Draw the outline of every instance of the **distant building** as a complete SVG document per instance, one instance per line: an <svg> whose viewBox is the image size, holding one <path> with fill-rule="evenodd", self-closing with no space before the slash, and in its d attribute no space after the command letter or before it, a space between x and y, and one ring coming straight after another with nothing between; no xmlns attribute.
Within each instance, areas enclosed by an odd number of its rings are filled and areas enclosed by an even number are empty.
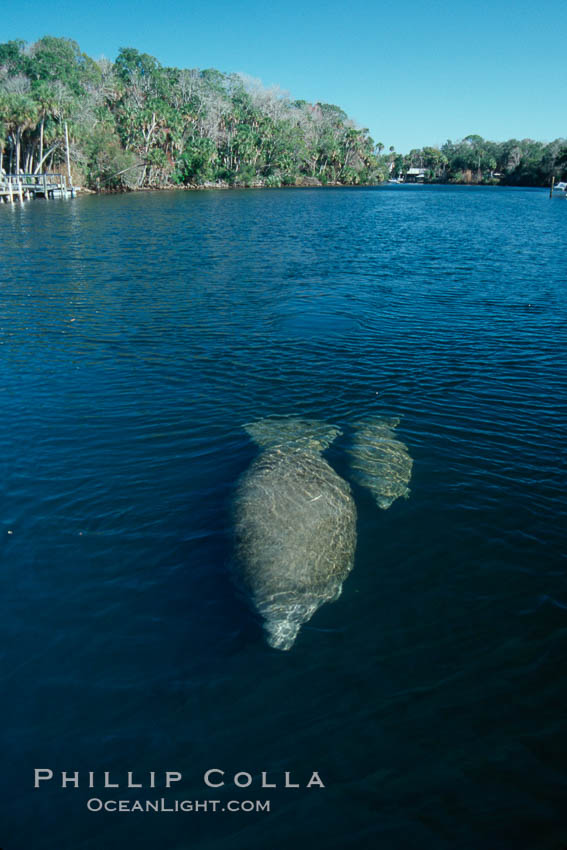
<svg viewBox="0 0 567 850"><path fill-rule="evenodd" d="M406 173L405 182L421 182L425 179L426 173L426 169L422 168L414 167L410 167Z"/></svg>

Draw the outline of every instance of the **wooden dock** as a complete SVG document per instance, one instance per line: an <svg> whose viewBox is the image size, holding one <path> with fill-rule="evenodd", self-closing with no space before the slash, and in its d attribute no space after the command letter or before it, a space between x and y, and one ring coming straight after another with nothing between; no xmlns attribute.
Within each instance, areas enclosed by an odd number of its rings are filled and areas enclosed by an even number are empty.
<svg viewBox="0 0 567 850"><path fill-rule="evenodd" d="M21 203L29 199L40 198L49 199L75 197L76 191L67 176L63 174L43 173L45 174L0 174L0 203L13 203L17 201Z"/></svg>

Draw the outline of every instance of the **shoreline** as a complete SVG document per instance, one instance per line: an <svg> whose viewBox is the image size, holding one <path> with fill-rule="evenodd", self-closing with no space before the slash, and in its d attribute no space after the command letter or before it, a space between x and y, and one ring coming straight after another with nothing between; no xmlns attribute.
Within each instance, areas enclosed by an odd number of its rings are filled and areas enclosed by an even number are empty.
<svg viewBox="0 0 567 850"><path fill-rule="evenodd" d="M86 195L113 195L179 191L190 192L215 191L262 190L278 191L288 189L356 189L383 188L393 184L386 181L376 183L348 184L335 182L323 184L311 184L299 183L282 186L231 184L172 185L166 186L94 190L86 187L76 187L78 193ZM468 188L549 190L548 186L470 183L442 182L432 182L425 183L409 183L397 184L404 187L411 186L439 186Z"/></svg>
<svg viewBox="0 0 567 850"><path fill-rule="evenodd" d="M292 189L362 188L373 188L387 185L387 181L374 183L352 184L333 182L321 183L320 181L314 182L302 182L287 185L273 186L257 183L247 184L231 184L223 182L209 182L202 184L172 185L163 186L111 189L93 189L80 187L79 191L86 194L102 195L111 194L124 194L161 191L206 191L210 190L221 191L228 191L248 189L262 189L269 190Z"/></svg>
<svg viewBox="0 0 567 850"><path fill-rule="evenodd" d="M240 184L216 183L212 182L198 185L172 185L164 186L111 189L93 189L79 185L74 187L77 196L100 196L163 192L192 192L215 191L268 190L303 189L365 189L384 188L391 184L387 181L374 183L351 184L336 182L322 183L318 182L300 182L283 186L268 186L257 183L250 185ZM438 186L470 188L505 189L524 189L549 191L549 187L545 186L473 183L439 182L431 182L424 183L407 183L397 184L397 187Z"/></svg>

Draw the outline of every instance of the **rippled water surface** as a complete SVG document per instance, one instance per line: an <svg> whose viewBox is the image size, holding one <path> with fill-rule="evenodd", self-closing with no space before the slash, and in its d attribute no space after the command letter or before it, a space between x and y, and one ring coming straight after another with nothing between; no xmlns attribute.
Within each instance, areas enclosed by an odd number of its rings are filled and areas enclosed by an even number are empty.
<svg viewBox="0 0 567 850"><path fill-rule="evenodd" d="M419 187L142 194L0 207L1 264L0 299L2 612L0 616L3 749L0 844L6 850L78 850L146 848L217 850L415 850L561 850L567 845L565 736L567 607L564 540L567 349L565 240L567 204L541 190ZM366 491L352 485L359 519L355 566L338 601L320 609L288 653L268 649L256 620L229 584L230 502L236 483L257 453L242 424L273 414L303 414L345 427L367 413L402 416L398 431L414 459L410 498L380 512ZM100 814L85 810L92 795L106 799L271 799L271 813ZM86 771L142 774L180 770L184 781L170 792L88 789ZM251 789L206 790L201 776L208 767L254 774ZM35 768L82 772L81 788L31 787ZM287 769L301 785L317 769L327 788L261 790L258 778L263 770L280 782ZM340 475L349 476L340 440L325 455Z"/></svg>

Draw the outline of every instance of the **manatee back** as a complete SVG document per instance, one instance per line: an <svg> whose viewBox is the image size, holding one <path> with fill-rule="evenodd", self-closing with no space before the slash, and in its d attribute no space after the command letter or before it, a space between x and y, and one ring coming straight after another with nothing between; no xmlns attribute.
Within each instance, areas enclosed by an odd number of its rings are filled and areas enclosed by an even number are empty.
<svg viewBox="0 0 567 850"><path fill-rule="evenodd" d="M239 584L245 589L255 607L264 619L269 643L276 648L289 649L302 623L307 621L321 605L338 597L344 580L353 567L356 533L356 511L349 486L320 455L295 448L291 449L273 448L264 452L256 459L240 481L234 502L235 566Z"/></svg>
<svg viewBox="0 0 567 850"><path fill-rule="evenodd" d="M407 447L396 435L395 430L401 419L389 417L370 417L353 424L351 436L347 450L352 480L370 491L379 508L387 510L396 499L408 496L410 491L408 485L411 478L413 462Z"/></svg>

